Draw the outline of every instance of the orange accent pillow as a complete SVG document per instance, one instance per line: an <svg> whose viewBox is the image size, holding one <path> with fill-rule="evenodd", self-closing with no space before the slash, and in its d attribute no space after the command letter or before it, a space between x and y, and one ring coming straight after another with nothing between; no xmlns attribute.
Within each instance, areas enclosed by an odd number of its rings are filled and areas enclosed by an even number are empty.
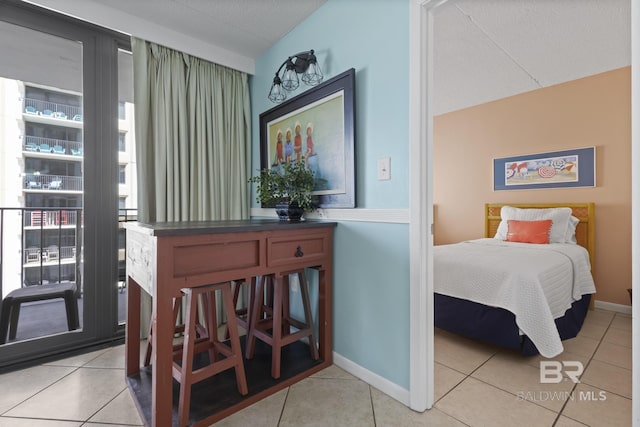
<svg viewBox="0 0 640 427"><path fill-rule="evenodd" d="M549 243L549 233L553 222L550 218L546 220L529 221L515 220L508 220L508 229L506 241L526 243L547 244Z"/></svg>

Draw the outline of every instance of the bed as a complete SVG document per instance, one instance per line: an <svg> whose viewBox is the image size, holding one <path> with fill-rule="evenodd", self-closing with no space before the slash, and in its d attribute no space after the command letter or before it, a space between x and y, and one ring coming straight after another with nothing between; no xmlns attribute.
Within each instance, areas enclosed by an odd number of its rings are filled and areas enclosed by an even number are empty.
<svg viewBox="0 0 640 427"><path fill-rule="evenodd" d="M504 233L505 222L500 228L502 204L485 204L485 238L434 247L434 279L435 327L500 346L519 350L526 355L540 354L546 357L554 357L563 351L562 340L575 337L580 330L588 310L592 304L591 297L595 290L592 274L594 262L594 249L595 207L593 203L573 203L569 204L508 204L507 213L527 209L526 213L533 213L529 209L569 208L575 227L575 244L566 243L536 244L507 242L493 238L497 232ZM566 213L567 209L559 209Z"/></svg>

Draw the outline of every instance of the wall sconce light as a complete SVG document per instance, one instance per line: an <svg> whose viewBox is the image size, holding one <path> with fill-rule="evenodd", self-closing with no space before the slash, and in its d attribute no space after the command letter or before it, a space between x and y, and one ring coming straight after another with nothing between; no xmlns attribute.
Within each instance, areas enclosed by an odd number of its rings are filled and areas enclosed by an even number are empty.
<svg viewBox="0 0 640 427"><path fill-rule="evenodd" d="M268 97L273 102L278 103L284 101L287 96L287 91L292 91L298 88L300 84L298 74L302 74L301 78L304 83L310 86L315 86L323 80L323 75L319 66L313 49L308 51L302 52L288 57L277 70ZM284 69L283 74L279 74Z"/></svg>

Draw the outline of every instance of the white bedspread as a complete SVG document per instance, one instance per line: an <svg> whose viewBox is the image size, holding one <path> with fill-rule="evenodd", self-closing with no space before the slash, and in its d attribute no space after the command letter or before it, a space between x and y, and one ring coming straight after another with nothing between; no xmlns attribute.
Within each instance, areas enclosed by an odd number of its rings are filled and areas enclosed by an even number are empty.
<svg viewBox="0 0 640 427"><path fill-rule="evenodd" d="M542 356L553 357L563 352L563 347L554 320L564 315L574 301L581 299L582 295L595 293L595 285L591 274L588 252L582 246L571 244L531 244L507 242L491 238L487 238L434 247L434 289L436 293L469 300L490 306L503 308L515 314L517 327L533 341Z"/></svg>

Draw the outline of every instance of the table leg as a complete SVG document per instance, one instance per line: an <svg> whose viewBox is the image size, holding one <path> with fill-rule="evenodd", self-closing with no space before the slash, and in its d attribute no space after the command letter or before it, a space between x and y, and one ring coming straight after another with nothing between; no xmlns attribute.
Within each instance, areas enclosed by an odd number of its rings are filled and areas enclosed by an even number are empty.
<svg viewBox="0 0 640 427"><path fill-rule="evenodd" d="M319 356L324 362L332 363L332 287L332 275L331 266L319 270L318 279L319 330Z"/></svg>
<svg viewBox="0 0 640 427"><path fill-rule="evenodd" d="M153 301L153 326L152 345L154 350L152 361L152 426L166 426L171 425L173 408L172 401L172 362L173 346L172 339L175 327L175 321L172 316L173 310L172 300L173 296L167 291L167 287L159 276L155 290L155 297Z"/></svg>
<svg viewBox="0 0 640 427"><path fill-rule="evenodd" d="M127 376L133 375L139 372L140 368L139 353L140 355L140 317L141 289L137 282L128 276L127 307L127 316L125 342L125 371Z"/></svg>
<svg viewBox="0 0 640 427"><path fill-rule="evenodd" d="M283 277L279 275L275 275L273 279L273 317L272 340L271 344L272 352L272 377L277 380L280 376L282 328L283 300Z"/></svg>

